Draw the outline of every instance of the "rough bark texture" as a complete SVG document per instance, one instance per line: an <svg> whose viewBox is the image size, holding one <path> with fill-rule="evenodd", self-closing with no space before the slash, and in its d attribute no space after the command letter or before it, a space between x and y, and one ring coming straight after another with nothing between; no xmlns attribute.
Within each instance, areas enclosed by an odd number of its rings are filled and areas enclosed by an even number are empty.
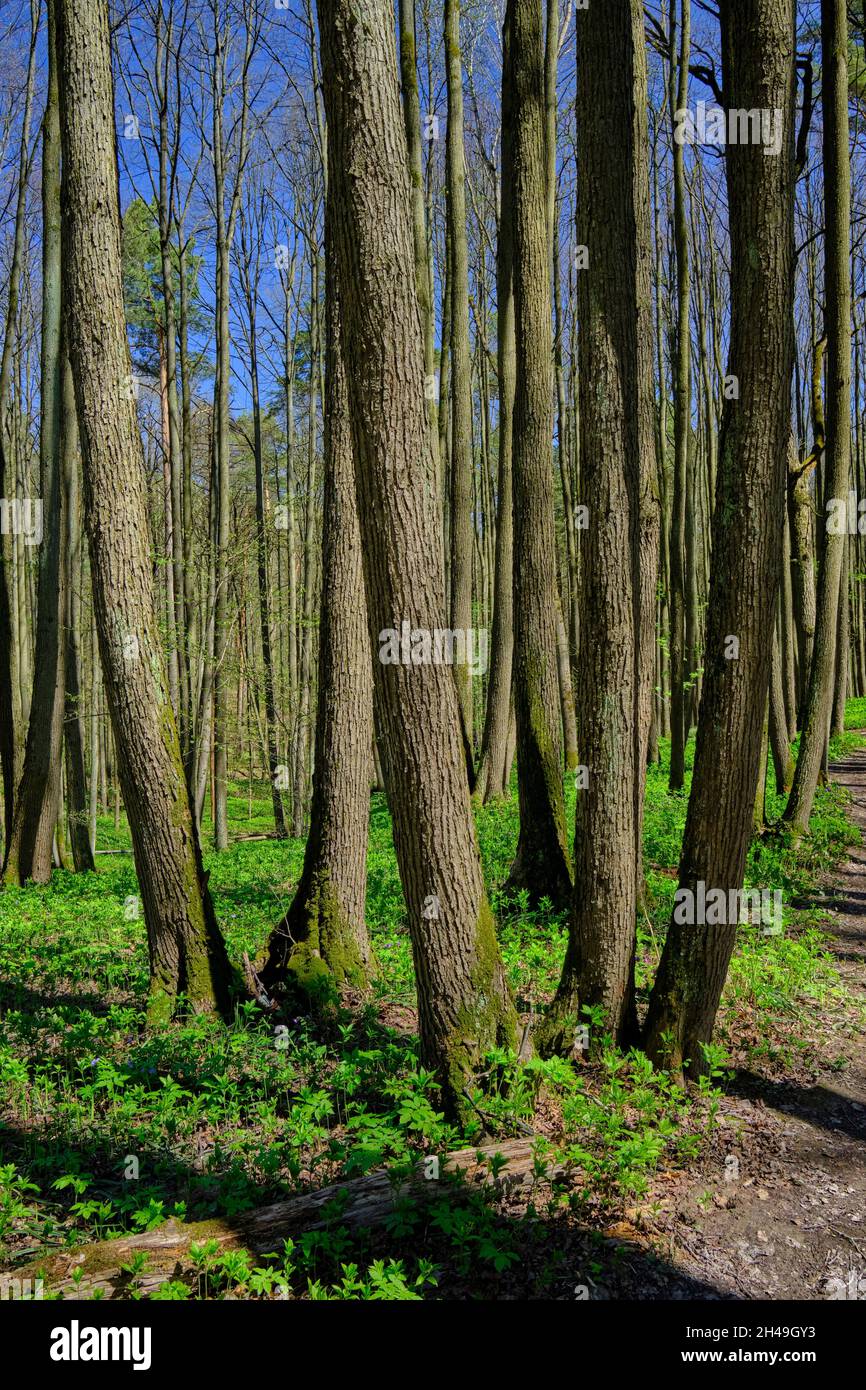
<svg viewBox="0 0 866 1390"><path fill-rule="evenodd" d="M635 744L635 866L637 898L642 902L644 891L642 835L647 764L649 760L653 717L656 651L656 623L662 511L655 433L655 398L653 356L653 311L651 277L652 249L647 86L648 82L646 49L643 40L643 9L638 2L630 7L633 32L633 156L631 164L635 227L635 261L637 329L636 390L638 467L639 471L638 544L633 580L636 609Z"/></svg>
<svg viewBox="0 0 866 1390"><path fill-rule="evenodd" d="M828 343L827 370L825 499L841 501L847 512L848 487L851 451L851 295L850 272L851 180L849 156L847 11L844 0L821 0L823 142L826 215L825 273L825 324ZM826 752L834 681L840 583L848 536L825 526L823 551L818 584L814 648L798 760L785 816L796 836L807 833L813 801Z"/></svg>
<svg viewBox="0 0 866 1390"><path fill-rule="evenodd" d="M365 922L370 773L373 730L371 662L346 380L341 350L340 311L333 239L333 195L329 190L326 217L326 349L323 559L315 765L310 825L301 879L287 916L274 933L262 979L267 986L288 967L305 988L323 973L336 983L365 988L369 983L374 963Z"/></svg>
<svg viewBox="0 0 866 1390"><path fill-rule="evenodd" d="M792 363L794 0L722 0L723 89L729 108L782 111L782 153L772 158L760 144L729 144L726 157L731 243L731 341L728 371L739 379L739 400L725 400L721 424L704 681L692 785L679 872L680 885L695 892L697 883L727 891L741 888L755 802L781 560ZM737 925L681 925L671 922L651 1000L645 1033L648 1054L678 1072L687 1064L692 1077L704 1068L702 1044L709 1042L736 935ZM729 638L737 638L740 652L735 656Z"/></svg>
<svg viewBox="0 0 866 1390"><path fill-rule="evenodd" d="M107 4L61 0L59 34L63 176L64 293L82 450L85 508L101 662L117 748L121 788L129 820L149 942L151 973L149 1015L154 1022L168 1017L180 990L197 1010L228 1009L229 966L206 884L182 766L177 730L167 691L153 596L143 456L131 386L131 368L123 312L117 174Z"/></svg>
<svg viewBox="0 0 866 1390"><path fill-rule="evenodd" d="M427 487L429 436L425 407L422 335L415 283L409 180L400 112L392 6L385 0L367 0L362 11L353 0L322 0L319 9L323 75L328 124L329 177L333 184L344 354L352 422L356 481L377 702L384 737L388 794L393 815L395 848L407 905L417 983L422 1064L436 1071L447 1107L454 1113L464 1108L463 1088L491 1045L514 1044L516 1023L485 891L469 798L456 688L451 671L443 664L383 664L379 633L404 623L428 633L444 626L444 597L436 549L437 526Z"/></svg>
<svg viewBox="0 0 866 1390"><path fill-rule="evenodd" d="M683 787L685 745L689 735L688 704L684 687L687 674L685 554L686 550L686 504L689 438L691 430L691 393L690 290L688 228L686 201L684 147L674 139L673 148L674 199L674 235L677 279L674 384L674 456L670 548L670 578L671 754L669 784L672 791ZM671 118L675 121L677 111L687 108L691 0L680 0L681 13L679 58L676 51L676 5L671 4L670 95Z"/></svg>
<svg viewBox="0 0 866 1390"><path fill-rule="evenodd" d="M552 451L552 347L550 270L547 227L544 61L540 6L532 0L510 0L506 10L513 103L513 134L507 149L513 158L512 183L515 336L517 361L513 432L514 590L514 671L520 825L518 847L507 885L510 891L526 890L532 903L546 896L558 908L570 901L571 883L562 783L562 728L557 665L556 606L559 602L555 564Z"/></svg>
<svg viewBox="0 0 866 1390"><path fill-rule="evenodd" d="M643 104L646 81L640 6L633 0L612 0L603 12L597 5L578 15L577 41L580 57L577 93L580 241L588 247L588 268L579 275L580 358L581 502L588 507L590 523L583 540L577 704L581 762L587 767L588 785L576 792L575 887L566 963L545 1033L546 1045L570 1052L580 1005L601 1005L609 1032L623 1040L637 1031L632 992L637 882L636 787L639 783L638 758L644 757L648 723L638 729L638 661L642 638L640 518L643 448L649 447L654 466L652 435L646 412L647 358L639 353L637 304L648 310L644 258L648 251L648 191L636 168L634 106Z"/></svg>
<svg viewBox="0 0 866 1390"><path fill-rule="evenodd" d="M29 879L45 885L51 877L52 851L60 801L63 710L64 706L64 652L62 629L64 567L61 558L64 525L64 495L61 473L61 410L62 390L61 315L60 137L56 51L56 13L54 0L48 0L48 92L43 126L42 191L42 333L40 363L40 465L43 524L39 571L33 686L23 772L17 795L4 872L4 881L23 884Z"/></svg>

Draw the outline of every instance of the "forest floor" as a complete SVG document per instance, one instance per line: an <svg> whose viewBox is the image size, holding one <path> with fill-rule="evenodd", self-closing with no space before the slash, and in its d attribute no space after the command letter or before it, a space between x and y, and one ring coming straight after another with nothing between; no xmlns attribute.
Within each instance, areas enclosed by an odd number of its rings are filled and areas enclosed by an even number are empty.
<svg viewBox="0 0 866 1390"><path fill-rule="evenodd" d="M717 1139L700 1180L683 1180L663 1202L664 1214L656 1218L655 1230L667 1244L672 1265L722 1293L738 1298L866 1298L866 1031L862 1023L866 1000L866 844L860 842L809 903L798 904L828 910L827 945L847 996L798 1021L812 1035L810 1051L789 1053L782 1073L771 1061L749 1062L731 1049L735 1074L719 1107ZM860 748L831 766L831 780L848 795L848 814L866 840L866 749Z"/></svg>
<svg viewBox="0 0 866 1390"><path fill-rule="evenodd" d="M232 1025L191 1017L154 1033L144 1023L148 954L125 818L100 817L97 874L55 873L49 885L0 892L0 1272L45 1271L45 1297L57 1297L80 1272L81 1251L119 1237L133 1244L200 1220L232 1227L270 1205L387 1173L396 1186L434 1156L482 1146L524 1151L521 1187L496 1182L500 1160L490 1155L461 1181L426 1184L370 1229L353 1223L339 1198L322 1220L266 1245L274 1257L204 1243L168 1269L136 1254L109 1296L162 1298L717 1299L863 1297L866 1293L866 853L866 700L850 701L831 785L818 791L808 839L794 846L779 819L785 802L767 785L767 830L750 846L746 885L783 891L784 931L775 936L742 927L719 1014L710 1079L683 1091L638 1053L624 1055L605 1043L589 1060L492 1058L487 1090L476 1094L477 1121L458 1131L437 1112L431 1078L418 1064L411 947L386 804L372 798L366 913L380 970L372 998L323 1001L312 1011L299 999L270 1016L242 996ZM259 957L301 874L303 841L272 841L269 788L237 783L230 804L231 848L205 854L217 912L234 963ZM509 980L524 1020L542 1011L557 985L567 924L548 905L505 904L499 894L518 839L517 797L476 810L481 852ZM648 771L644 842L648 913L638 926L638 1007L645 1006L671 910L690 782L691 745L684 791L668 793L666 760Z"/></svg>

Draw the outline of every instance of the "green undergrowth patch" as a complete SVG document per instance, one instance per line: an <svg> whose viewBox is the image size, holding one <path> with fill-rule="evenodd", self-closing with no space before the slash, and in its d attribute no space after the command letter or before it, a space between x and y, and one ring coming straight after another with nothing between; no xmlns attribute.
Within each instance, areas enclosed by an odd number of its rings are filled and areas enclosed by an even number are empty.
<svg viewBox="0 0 866 1390"><path fill-rule="evenodd" d="M399 1183L415 1164L461 1147L520 1139L532 1144L532 1172L517 1198L499 1185L494 1157L488 1184L443 1182L422 1210L398 1203L393 1219L373 1234L349 1233L337 1203L324 1229L301 1237L267 1261L202 1248L154 1295L142 1269L128 1271L126 1296L391 1299L430 1298L503 1281L533 1296L560 1288L569 1230L597 1231L634 1203L648 1199L658 1170L687 1166L703 1151L734 1053L778 1067L800 1065L812 1053L815 1006L841 1007L845 999L826 944L826 908L816 892L821 878L856 837L840 790L819 790L809 839L795 848L778 822L784 804L768 789L767 829L750 848L746 886L782 890L785 932L775 937L743 927L724 998L711 1078L686 1094L636 1052L624 1056L603 1037L603 1020L586 1016L600 1045L591 1062L529 1061L494 1052L472 1098L474 1119L460 1133L440 1115L433 1079L418 1063L410 940L384 797L371 798L367 917L381 971L367 1002L332 1003L312 1016L288 1013L265 1016L255 1004L240 1003L232 1026L192 1016L154 1033L144 1026L148 952L131 854L101 853L95 876L56 871L49 886L0 892L0 1268L8 1269L66 1246L152 1228L170 1217L189 1221L232 1216L276 1199L386 1168ZM289 904L303 861L303 842L262 838L271 826L268 787L234 784L230 801L231 848L221 856L204 850L216 907L234 962L258 955ZM508 976L524 1018L543 1010L559 979L567 933L567 915L499 897L519 833L515 787L509 798L476 811L482 858ZM694 751L688 747L686 790L672 797L667 790L667 747L648 773L644 841L646 892L639 921L638 991L643 1008L670 918ZM99 849L129 850L125 818L99 820ZM566 779L567 814L573 825L575 789ZM832 753L858 745L848 733Z"/></svg>

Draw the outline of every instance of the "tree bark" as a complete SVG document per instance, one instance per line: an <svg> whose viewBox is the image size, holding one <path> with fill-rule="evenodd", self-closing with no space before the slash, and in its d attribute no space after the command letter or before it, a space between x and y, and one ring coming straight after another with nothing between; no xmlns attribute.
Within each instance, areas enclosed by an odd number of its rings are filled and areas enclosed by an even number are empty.
<svg viewBox="0 0 866 1390"><path fill-rule="evenodd" d="M781 563L786 451L788 444L793 353L793 138L795 21L793 0L721 0L723 84L727 109L781 111L781 154L771 158L760 144L730 144L725 152L731 239L731 333L728 372L739 380L739 400L725 399L721 424L703 691L692 785L679 870L679 886L696 894L698 883L726 892L741 889L752 823L770 671L770 659ZM686 1065L692 1078L707 1069L702 1045L709 1043L737 932L737 923L684 925L671 921L649 1007L644 1043L650 1056L680 1075Z"/></svg>
<svg viewBox="0 0 866 1390"><path fill-rule="evenodd" d="M645 759L649 684L639 697L639 666L644 640L644 593L641 580L644 469L655 464L649 401L651 361L638 342L639 309L644 328L648 317L648 177L634 109L646 105L646 79L642 10L638 0L612 0L603 11L597 5L579 14L577 36L579 59L577 98L580 240L588 249L588 265L578 280L581 461L581 500L589 509L589 525L583 538L578 695L579 752L589 780L576 791L575 887L566 958L557 995L541 1033L546 1050L572 1051L579 1007L601 1006L605 1030L624 1043L637 1035L633 982L639 854L636 788L642 784L638 763Z"/></svg>
<svg viewBox="0 0 866 1390"><path fill-rule="evenodd" d="M677 281L674 386L674 457L671 532L669 547L670 583L671 752L669 785L672 792L683 788L685 748L689 733L685 684L687 674L685 557L686 535L686 502L691 409L690 276L685 179L684 146L674 138L673 145L674 236ZM671 0L670 101L672 123L676 118L676 112L687 108L691 0L680 0L681 16L679 54L676 58L676 4Z"/></svg>
<svg viewBox="0 0 866 1390"><path fill-rule="evenodd" d="M64 563L65 567L65 699L63 728L69 835L75 872L94 871L95 867L88 831L87 794L84 758L84 739L81 708L81 605L80 585L82 581L81 546L82 527L79 482L79 445L73 381L68 352L63 353L63 389L61 438L66 529Z"/></svg>
<svg viewBox="0 0 866 1390"><path fill-rule="evenodd" d="M64 296L82 450L85 510L101 661L118 752L120 779L129 820L150 950L151 982L148 1011L151 1022L165 1021L182 990L195 1010L228 1010L229 965L209 895L187 792L175 720L166 688L160 640L154 612L143 456L134 405L122 294L117 172L107 4L60 0L59 47L63 173Z"/></svg>
<svg viewBox="0 0 866 1390"><path fill-rule="evenodd" d="M464 1091L491 1046L516 1044L516 1022L484 887L470 804L455 682L444 664L385 664L379 634L407 623L426 635L443 626L444 597L435 549L436 521L427 488L429 438L423 388L423 346L414 270L409 179L399 105L393 11L387 0L367 0L362 16L353 0L321 0L319 11L325 103L328 117L329 177L334 187L335 225L346 368L376 696L384 734L388 795L393 817L395 848L406 900L417 983L422 1064L436 1073L447 1110L457 1114L467 1109Z"/></svg>
<svg viewBox="0 0 866 1390"><path fill-rule="evenodd" d="M516 357L514 321L512 176L513 158L510 149L513 116L508 31L503 34L504 49L501 100L501 174L497 253L497 372L499 392L498 407L498 475L491 667L484 729L475 792L485 802L507 795L507 748L511 715L514 636L513 623L513 566L514 546L512 468Z"/></svg>
<svg viewBox="0 0 866 1390"><path fill-rule="evenodd" d="M473 478L472 423L472 390L469 333L469 291L468 240L465 189L464 133L460 23L461 0L444 0L444 25L448 112L446 152L447 181L446 186L448 224L451 253L450 275L451 313L451 421L452 425L450 511L450 624L454 630L468 633L473 626L472 607ZM473 727L473 684L471 667L465 661L454 666L454 670L466 743L471 750Z"/></svg>
<svg viewBox="0 0 866 1390"><path fill-rule="evenodd" d="M40 363L40 468L43 520L34 659L34 678L23 772L17 795L3 877L6 882L23 884L30 879L44 885L51 877L54 836L60 805L64 692L64 648L61 622L64 604L64 570L61 554L64 531L64 497L61 460L61 402L62 390L61 309L60 140L56 42L56 0L48 0L48 91L43 126L42 178L42 333Z"/></svg>
<svg viewBox="0 0 866 1390"><path fill-rule="evenodd" d="M550 262L548 238L545 121L544 58L540 6L533 0L512 0L506 9L510 78L513 88L513 134L507 148L514 162L510 173L512 193L516 367L513 440L514 578L514 668L520 831L516 854L506 886L509 892L526 891L532 904L547 896L557 909L569 903L572 883L565 822L562 775L562 726L557 667L556 606L559 602L555 565L552 450L552 354Z"/></svg>
<svg viewBox="0 0 866 1390"><path fill-rule="evenodd" d="M333 194L329 190L326 207L326 350L323 560L316 751L310 826L301 878L289 911L273 934L261 979L267 988L289 970L308 991L323 974L335 984L366 988L375 967L365 920L373 691L360 533L355 494L352 434L342 349L333 220Z"/></svg>
<svg viewBox="0 0 866 1390"><path fill-rule="evenodd" d="M822 102L824 123L823 144L826 216L825 272L825 323L828 342L826 424L826 501L841 502L846 519L851 445L851 294L850 271L851 179L849 154L847 12L845 0L821 0L821 30L823 74ZM815 639L799 754L792 788L785 814L796 838L807 833L818 780L826 754L834 677L840 585L848 534L827 524L818 584Z"/></svg>

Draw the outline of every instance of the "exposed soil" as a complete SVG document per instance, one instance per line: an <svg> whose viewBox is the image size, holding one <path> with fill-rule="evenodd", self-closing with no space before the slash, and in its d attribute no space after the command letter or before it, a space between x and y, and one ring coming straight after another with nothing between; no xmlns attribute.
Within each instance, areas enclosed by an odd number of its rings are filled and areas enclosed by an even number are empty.
<svg viewBox="0 0 866 1390"><path fill-rule="evenodd" d="M679 1288L675 1271L680 1270L704 1285L703 1297L823 1299L828 1297L866 1299L866 991L866 749L860 749L832 767L833 780L851 794L850 816L864 833L864 843L853 848L847 861L829 880L817 904L832 912L831 949L841 978L856 1003L829 1007L813 1020L810 1062L801 1075L773 1076L770 1067L738 1072L723 1102L713 1156L700 1181L661 1199L666 1211L649 1219L653 1234L662 1236L661 1248L671 1277L670 1289L642 1295L653 1297L696 1296Z"/></svg>

